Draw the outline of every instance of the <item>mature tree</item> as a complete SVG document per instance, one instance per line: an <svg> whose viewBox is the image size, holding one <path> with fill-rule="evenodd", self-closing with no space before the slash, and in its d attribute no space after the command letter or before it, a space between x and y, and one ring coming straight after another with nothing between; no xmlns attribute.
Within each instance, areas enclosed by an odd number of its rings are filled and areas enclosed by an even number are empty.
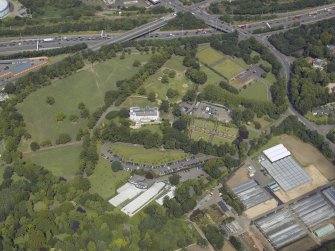
<svg viewBox="0 0 335 251"><path fill-rule="evenodd" d="M170 184L174 186L178 185L180 181L180 177L181 179L180 175L176 174L174 174L170 176L169 179Z"/></svg>
<svg viewBox="0 0 335 251"><path fill-rule="evenodd" d="M56 144L58 145L59 144L65 144L71 141L71 139L70 135L63 133L64 134L60 134L56 140Z"/></svg>
<svg viewBox="0 0 335 251"><path fill-rule="evenodd" d="M139 95L145 95L146 93L146 89L144 87L140 87L137 92Z"/></svg>
<svg viewBox="0 0 335 251"><path fill-rule="evenodd" d="M188 78L192 81L197 84L204 84L207 80L207 76L205 72L195 69L188 69L185 74L187 78Z"/></svg>
<svg viewBox="0 0 335 251"><path fill-rule="evenodd" d="M46 101L47 104L52 105L56 102L55 101L54 97L50 96L47 96Z"/></svg>
<svg viewBox="0 0 335 251"><path fill-rule="evenodd" d="M116 172L123 170L123 167L121 162L119 161L113 161L111 165L113 171Z"/></svg>
<svg viewBox="0 0 335 251"><path fill-rule="evenodd" d="M36 142L34 141L32 142L31 142L30 146L31 150L35 152L36 151L40 149L40 145Z"/></svg>
<svg viewBox="0 0 335 251"><path fill-rule="evenodd" d="M56 120L59 121L63 121L66 117L65 113L63 112L58 112L56 115Z"/></svg>
<svg viewBox="0 0 335 251"><path fill-rule="evenodd" d="M187 90L187 91L184 96L183 95L182 101L187 102L193 102L196 98L197 94L196 90L192 89L191 90Z"/></svg>
<svg viewBox="0 0 335 251"><path fill-rule="evenodd" d="M168 74L169 78L175 78L176 75L176 71L172 70L170 70Z"/></svg>
<svg viewBox="0 0 335 251"><path fill-rule="evenodd" d="M121 108L119 112L119 116L122 118L129 118L129 110L126 108Z"/></svg>
<svg viewBox="0 0 335 251"><path fill-rule="evenodd" d="M141 62L139 60L135 59L133 63L134 68L135 67L139 67L141 64Z"/></svg>
<svg viewBox="0 0 335 251"><path fill-rule="evenodd" d="M167 100L163 100L160 105L159 110L166 113L169 111L169 102Z"/></svg>
<svg viewBox="0 0 335 251"><path fill-rule="evenodd" d="M147 98L150 102L154 102L156 100L156 96L155 92L150 92L147 97Z"/></svg>
<svg viewBox="0 0 335 251"><path fill-rule="evenodd" d="M166 96L169 98L173 98L179 95L179 94L178 90L172 89L173 88L169 88L167 91Z"/></svg>
<svg viewBox="0 0 335 251"><path fill-rule="evenodd" d="M169 79L167 75L163 75L161 79L161 83L165 84L169 83Z"/></svg>

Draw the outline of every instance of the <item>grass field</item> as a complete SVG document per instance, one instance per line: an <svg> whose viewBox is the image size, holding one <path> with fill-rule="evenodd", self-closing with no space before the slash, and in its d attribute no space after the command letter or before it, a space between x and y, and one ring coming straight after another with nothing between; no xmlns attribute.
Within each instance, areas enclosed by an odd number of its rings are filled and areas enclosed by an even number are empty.
<svg viewBox="0 0 335 251"><path fill-rule="evenodd" d="M214 130L215 128L215 123L213 121L207 120L198 119L194 119L194 121L193 125L196 127L200 128L204 128L208 130Z"/></svg>
<svg viewBox="0 0 335 251"><path fill-rule="evenodd" d="M172 150L146 149L142 146L137 146L129 144L120 143L116 143L111 146L111 151L116 154L122 157L128 161L132 161L137 163L144 164L157 165L185 158L185 157L190 156L182 151Z"/></svg>
<svg viewBox="0 0 335 251"><path fill-rule="evenodd" d="M24 156L24 160L29 160L35 163L43 166L57 176L62 176L70 178L74 176L78 170L80 153L82 149L81 144L76 145L64 146L59 148L42 151L34 153Z"/></svg>
<svg viewBox="0 0 335 251"><path fill-rule="evenodd" d="M186 68L183 64L183 57L174 56L165 63L163 67L154 74L147 79L143 86L146 90L147 93L152 92L156 93L156 98L160 100L164 100L168 99L166 95L168 89L171 88L178 91L179 95L172 99L173 102L180 100L183 95L185 94L188 89L192 88L193 83L185 77ZM161 77L165 74L162 72L166 69L172 70L176 71L176 76L173 78L169 78L169 83L161 83Z"/></svg>
<svg viewBox="0 0 335 251"><path fill-rule="evenodd" d="M198 59L202 62L208 65L210 65L224 58L224 54L212 48L208 45L201 48L199 48L197 55Z"/></svg>
<svg viewBox="0 0 335 251"><path fill-rule="evenodd" d="M158 106L157 99L155 102L151 102L146 98L148 97L142 96L129 96L121 105L121 107L127 107L125 108L133 107L137 107L135 106L142 107L154 107Z"/></svg>
<svg viewBox="0 0 335 251"><path fill-rule="evenodd" d="M110 162L102 158L100 158L98 163L95 169L93 174L89 178L91 185L90 192L99 194L103 199L108 199L114 196L117 188L123 184L130 177L130 173L125 171L121 171L115 172L112 171Z"/></svg>
<svg viewBox="0 0 335 251"><path fill-rule="evenodd" d="M240 93L238 94L242 97L260 101L271 101L271 95L269 91L269 85L265 82L257 81L253 81L250 86L249 84L246 89L244 89L242 88Z"/></svg>
<svg viewBox="0 0 335 251"><path fill-rule="evenodd" d="M204 141L209 141L209 139L210 135L206 133L201 132L193 130L191 133L191 137L192 139L197 141L201 139L206 140Z"/></svg>
<svg viewBox="0 0 335 251"><path fill-rule="evenodd" d="M238 64L236 63L231 59L226 59L221 63L213 67L214 69L215 70L223 75L227 78L230 79L236 75L244 70L244 68Z"/></svg>
<svg viewBox="0 0 335 251"><path fill-rule="evenodd" d="M86 127L87 121L82 119L75 123L69 122L69 115L75 115L79 116L78 103L83 102L91 112L98 107L103 105L104 94L107 90L114 89L117 81L129 77L137 72L138 68L131 66L135 58L143 62L148 59L150 55L142 55L134 54L127 57L123 60L116 58L93 66L89 65L83 70L63 79L54 81L52 85L41 88L27 97L24 102L18 105L19 112L23 114L29 132L32 136L32 139L39 142L48 139L54 141L60 133L67 133L74 138L79 128ZM63 122L56 122L56 113L63 112L67 117ZM55 104L51 106L46 104L46 96L52 96L55 100Z"/></svg>
<svg viewBox="0 0 335 251"><path fill-rule="evenodd" d="M221 76L219 75L209 68L201 64L201 68L200 66L201 71L205 72L207 76L207 82L204 84L199 86L199 91L202 91L206 86L211 84L218 85L221 81L226 80Z"/></svg>

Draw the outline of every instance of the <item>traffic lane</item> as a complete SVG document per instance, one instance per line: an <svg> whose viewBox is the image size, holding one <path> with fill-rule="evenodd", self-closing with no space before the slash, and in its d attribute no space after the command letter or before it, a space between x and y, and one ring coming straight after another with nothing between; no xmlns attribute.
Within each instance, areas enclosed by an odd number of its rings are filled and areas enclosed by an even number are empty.
<svg viewBox="0 0 335 251"><path fill-rule="evenodd" d="M265 23L269 23L271 27L272 26L276 26L292 24L296 22L307 22L316 20L320 20L325 18L329 18L335 16L335 9L331 9L333 10L330 12L322 12L314 15L304 14L297 16L292 16L279 19L272 20L255 23L249 24L247 24L247 30L252 30L267 27Z"/></svg>

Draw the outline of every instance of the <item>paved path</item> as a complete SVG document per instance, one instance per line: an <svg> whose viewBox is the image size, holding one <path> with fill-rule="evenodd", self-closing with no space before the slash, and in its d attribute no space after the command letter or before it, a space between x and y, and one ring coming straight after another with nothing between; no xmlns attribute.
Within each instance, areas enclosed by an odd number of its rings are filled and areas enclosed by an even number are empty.
<svg viewBox="0 0 335 251"><path fill-rule="evenodd" d="M114 111L119 111L120 109L120 107L116 107L113 105L110 106L110 107L106 109L100 117L99 119L94 126L93 129L90 130L90 135L91 139L93 135L95 129L98 128L103 121L105 117L109 112Z"/></svg>
<svg viewBox="0 0 335 251"><path fill-rule="evenodd" d="M48 150L61 148L63 147L75 145L82 144L82 141L77 141L73 142L70 142L66 144L62 144L49 146L47 147L43 147L36 151L37 152L47 151ZM30 154L35 153L34 151L30 150L28 151L22 152L23 155L27 155Z"/></svg>

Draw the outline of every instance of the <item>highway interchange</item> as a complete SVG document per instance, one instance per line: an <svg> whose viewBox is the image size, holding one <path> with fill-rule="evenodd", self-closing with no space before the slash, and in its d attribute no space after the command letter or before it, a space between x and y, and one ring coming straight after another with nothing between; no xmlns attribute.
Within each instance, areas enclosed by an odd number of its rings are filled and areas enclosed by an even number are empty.
<svg viewBox="0 0 335 251"><path fill-rule="evenodd" d="M205 36L210 35L216 32L229 32L238 31L240 40L246 39L253 36L261 43L270 49L282 65L282 73L288 81L290 74L290 63L291 59L281 53L269 43L268 37L275 33L282 32L282 30L275 31L271 31L257 35L252 33L255 29L266 28L269 24L271 28L278 26L282 26L286 29L290 29L298 24L306 24L330 18L335 16L335 4L320 7L307 10L298 14L296 12L292 13L287 13L286 17L277 18L273 20L250 23L243 25L236 26L221 21L218 16L209 14L204 10L203 6L207 6L216 0L208 0L189 6L185 6L178 0L162 0L161 4L173 8L175 12L159 19L136 28L130 31L120 34L75 35L55 36L46 36L42 38L31 37L29 38L12 38L2 39L0 46L0 54L6 54L37 49L37 45L40 50L50 49L73 45L80 43L86 43L90 49L97 50L102 46L108 44L127 41L135 39L170 39L178 37L193 36L198 35ZM160 28L167 24L167 22L175 17L177 12L186 12L190 12L198 18L204 21L211 29L207 29L203 31L186 31L188 30L163 32L159 31ZM316 130L325 137L327 130L310 122L301 115L290 105L287 114L293 114L311 130ZM335 145L328 141L334 153L335 151Z"/></svg>

